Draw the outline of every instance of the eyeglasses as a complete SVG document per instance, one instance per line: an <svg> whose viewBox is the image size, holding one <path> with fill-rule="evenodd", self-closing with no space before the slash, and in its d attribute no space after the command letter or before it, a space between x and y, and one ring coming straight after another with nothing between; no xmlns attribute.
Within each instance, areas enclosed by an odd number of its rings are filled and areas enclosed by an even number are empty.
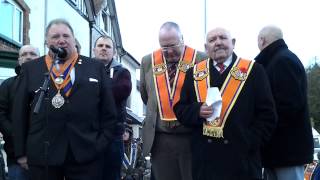
<svg viewBox="0 0 320 180"><path fill-rule="evenodd" d="M176 49L182 46L182 45L180 42L179 44L168 46L161 47L162 51L166 52L167 51L171 49Z"/></svg>

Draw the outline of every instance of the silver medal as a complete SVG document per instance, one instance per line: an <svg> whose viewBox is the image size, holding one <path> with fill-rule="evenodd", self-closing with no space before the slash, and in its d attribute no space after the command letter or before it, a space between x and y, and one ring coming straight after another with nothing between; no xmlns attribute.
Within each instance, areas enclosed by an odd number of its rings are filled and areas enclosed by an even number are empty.
<svg viewBox="0 0 320 180"><path fill-rule="evenodd" d="M65 101L63 97L60 93L60 91L58 91L58 92L52 99L52 104L55 108L59 108L63 106L64 102Z"/></svg>
<svg viewBox="0 0 320 180"><path fill-rule="evenodd" d="M60 76L56 78L54 79L56 80L54 80L56 84L62 85L61 84L63 83L64 79Z"/></svg>

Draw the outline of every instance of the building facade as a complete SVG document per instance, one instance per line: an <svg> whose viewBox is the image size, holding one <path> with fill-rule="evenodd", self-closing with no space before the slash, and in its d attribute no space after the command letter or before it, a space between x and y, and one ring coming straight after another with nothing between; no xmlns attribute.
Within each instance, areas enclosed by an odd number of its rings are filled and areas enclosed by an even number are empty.
<svg viewBox="0 0 320 180"><path fill-rule="evenodd" d="M31 44L39 48L40 55L44 55L48 50L45 44L45 28L52 19L63 18L69 21L74 30L75 36L81 47L81 54L87 56L92 57L94 43L98 37L104 34L113 38L115 42L118 54L118 60L130 71L132 79L132 92L127 104L128 114L128 119L135 123L140 124L142 120L143 110L143 104L140 98L140 93L138 88L137 73L140 65L138 61L126 51L122 45L122 42L115 4L114 0L0 0L0 22L1 26L0 31L0 82L9 77L15 75L14 68L17 65L18 51L23 44Z"/></svg>

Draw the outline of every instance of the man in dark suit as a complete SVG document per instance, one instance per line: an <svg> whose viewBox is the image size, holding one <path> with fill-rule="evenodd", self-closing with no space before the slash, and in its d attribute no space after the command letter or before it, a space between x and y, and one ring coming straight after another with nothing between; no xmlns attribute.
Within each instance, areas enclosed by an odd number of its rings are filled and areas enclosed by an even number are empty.
<svg viewBox="0 0 320 180"><path fill-rule="evenodd" d="M174 114L172 109L173 105L180 97L180 91L185 78L185 72L196 63L207 58L206 54L198 51L184 44L183 36L179 27L175 22L166 22L161 27L159 33L159 42L161 47L150 54L144 56L141 63L140 78L140 89L142 100L147 107L146 116L143 127L143 153L145 157L151 153L152 169L155 179L160 180L191 180L191 157L190 142L191 130L180 124Z"/></svg>
<svg viewBox="0 0 320 180"><path fill-rule="evenodd" d="M276 119L275 108L271 92L267 78L262 66L252 61L239 58L233 52L235 41L229 32L223 28L217 28L208 32L205 47L210 59L199 63L187 72L185 83L182 88L180 101L174 106L174 110L179 121L186 126L193 129L192 146L192 150L193 180L210 180L214 179L233 180L250 180L262 178L262 168L260 158L260 149L270 137L276 125ZM207 93L216 90L215 96L221 97L222 102L217 100L215 104L211 104L214 99L207 99ZM210 119L212 115L216 115L214 119ZM205 103L210 101L210 105ZM213 97L211 93L209 97Z"/></svg>
<svg viewBox="0 0 320 180"><path fill-rule="evenodd" d="M298 180L303 179L304 169L304 165L313 162L313 141L312 130L309 116L307 98L307 82L305 70L302 63L296 55L291 52L283 39L283 35L281 29L275 26L270 26L263 27L258 36L258 46L261 51L256 58L257 62L263 65L267 73L270 82L274 100L275 101L278 118L278 125L270 141L262 150L262 161L265 168L265 173L267 180Z"/></svg>
<svg viewBox="0 0 320 180"><path fill-rule="evenodd" d="M117 112L117 123L115 133L115 137L106 150L104 159L103 172L103 180L120 180L120 174L121 170L123 153L124 153L122 136L124 132L124 123L126 120L126 103L132 89L131 78L130 72L114 59L116 52L115 45L111 37L107 36L101 36L96 40L95 45L94 52L95 58L103 62L105 66L108 77L111 78L111 81L113 96L115 100Z"/></svg>
<svg viewBox="0 0 320 180"><path fill-rule="evenodd" d="M26 62L39 58L39 49L31 45L25 45L20 48L19 53L18 64L15 68L16 76L8 78L1 84L0 89L0 132L2 132L4 136L5 143L4 148L7 155L8 171L8 175L9 179L16 179L23 180L27 179L26 170L21 167L14 154L13 143L12 121L12 117L13 103L16 91L18 79L20 73L21 65Z"/></svg>
<svg viewBox="0 0 320 180"><path fill-rule="evenodd" d="M75 40L73 30L69 23L63 19L54 19L48 25L46 31L46 43L50 50L47 55L33 61L23 64L22 67L13 110L14 146L16 155L20 160L24 159L32 180L43 180L47 178L50 180L64 180L73 179L77 180L92 179L101 179L101 155L113 137L114 129L116 121L116 112L110 84L105 71L103 63L91 59L77 54L75 46ZM38 112L34 110L41 94L44 78L44 74L48 72L52 66L52 72L48 75L49 80L48 89L45 89L45 94ZM56 63L57 55L60 61ZM57 54L53 54L54 48Z"/></svg>

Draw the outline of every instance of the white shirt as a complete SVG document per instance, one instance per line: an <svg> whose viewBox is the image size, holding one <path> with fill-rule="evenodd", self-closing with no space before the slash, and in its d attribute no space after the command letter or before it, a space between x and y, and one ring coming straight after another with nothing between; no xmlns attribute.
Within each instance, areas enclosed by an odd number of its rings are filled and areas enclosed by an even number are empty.
<svg viewBox="0 0 320 180"><path fill-rule="evenodd" d="M223 62L225 68L223 69L226 69L232 62L232 55L230 56L226 59L227 60ZM216 65L219 64L215 61L213 61L213 64L216 69L220 72L220 67Z"/></svg>

